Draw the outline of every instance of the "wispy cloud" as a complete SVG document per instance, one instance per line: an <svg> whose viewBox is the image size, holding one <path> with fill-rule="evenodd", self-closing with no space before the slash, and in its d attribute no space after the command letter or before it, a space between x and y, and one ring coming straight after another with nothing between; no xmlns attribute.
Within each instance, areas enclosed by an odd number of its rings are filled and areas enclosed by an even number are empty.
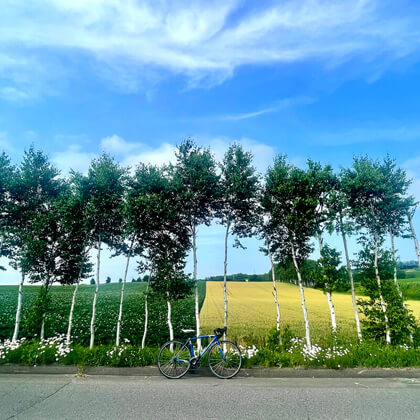
<svg viewBox="0 0 420 420"><path fill-rule="evenodd" d="M409 188L409 192L415 197L417 201L420 201L420 156L416 156L404 162L402 166L407 172L408 177L412 179L412 183Z"/></svg>
<svg viewBox="0 0 420 420"><path fill-rule="evenodd" d="M388 63L410 56L418 56L420 33L415 5L399 8L399 13L393 13L392 2L375 0L342 1L328 0L298 0L260 4L258 8L253 1L226 0L173 2L102 0L85 1L77 0L34 0L30 2L16 2L12 0L2 0L0 7L0 73L7 78L14 73L13 69L25 67L26 56L42 67L42 61L36 54L77 57L78 52L89 56L109 71L118 73L121 77L107 77L108 80L123 80L124 89L138 90L143 85L139 81L144 74L153 79L152 73L159 73L161 78L171 74L184 75L190 85L217 84L233 74L239 66L284 63L315 59L327 66L334 66L358 58L361 68L373 62L377 72L379 62ZM270 108L255 112L271 112Z"/></svg>
<svg viewBox="0 0 420 420"><path fill-rule="evenodd" d="M82 173L86 173L91 163L92 159L96 157L96 154L83 151L81 146L76 144L68 146L64 151L58 152L53 153L51 159L56 166L62 173L64 176L69 174L71 169Z"/></svg>
<svg viewBox="0 0 420 420"><path fill-rule="evenodd" d="M378 127L368 128L353 129L346 131L328 132L317 134L314 136L308 136L316 143L328 146L339 146L359 143L380 142L405 142L420 141L420 126L414 126L404 126L394 127L376 128Z"/></svg>
<svg viewBox="0 0 420 420"><path fill-rule="evenodd" d="M275 105L257 111L246 113L232 114L224 115L214 118L216 119L230 121L238 121L246 119L253 118L266 114L276 112L286 108L291 107L302 105L310 104L316 101L316 98L302 97L298 97L296 98L287 98L277 101Z"/></svg>
<svg viewBox="0 0 420 420"><path fill-rule="evenodd" d="M69 173L71 169L86 173L89 167L91 160L98 156L102 151L108 152L124 165L134 168L140 163L159 165L171 163L175 163L175 158L176 145L167 141L156 145L149 145L139 142L131 142L115 134L101 139L100 146L96 152L87 152L81 144L71 144L62 151L56 152L52 154L52 161L65 175ZM217 161L222 161L225 153L230 145L234 143L241 144L244 150L252 152L253 156L253 164L258 171L263 173L272 162L276 152L272 146L266 144L250 138L212 137L207 137L195 136L197 143L204 147L209 147L214 156ZM69 136L69 138L82 138L85 136ZM1 132L0 134L0 147L1 145Z"/></svg>
<svg viewBox="0 0 420 420"><path fill-rule="evenodd" d="M0 132L0 151L5 151L9 152L13 151L13 148L11 144L8 139L7 133L5 132Z"/></svg>
<svg viewBox="0 0 420 420"><path fill-rule="evenodd" d="M15 102L19 102L28 100L30 97L27 93L19 89L13 87L7 86L5 87L0 88L0 97L9 101Z"/></svg>

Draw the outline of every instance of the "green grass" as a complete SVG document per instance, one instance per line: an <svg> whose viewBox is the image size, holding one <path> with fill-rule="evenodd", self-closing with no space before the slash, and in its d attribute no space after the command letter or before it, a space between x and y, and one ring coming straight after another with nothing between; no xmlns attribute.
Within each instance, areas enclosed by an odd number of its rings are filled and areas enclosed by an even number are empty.
<svg viewBox="0 0 420 420"><path fill-rule="evenodd" d="M95 336L95 344L113 344L115 340L116 326L119 308L121 284L116 283L100 284L97 306ZM128 338L132 344L140 344L142 339L144 324L144 294L147 285L143 283L126 283L121 332L121 338ZM49 337L67 332L69 314L74 286L54 286L51 290L51 308L47 315L45 325L45 336ZM72 334L76 343L86 346L89 342L92 305L95 285L82 285L79 289L75 307ZM18 288L17 286L0 286L0 340L11 338L14 327ZM149 313L148 344L160 344L167 340L169 335L166 319L167 313L166 302L155 299L149 299ZM173 303L172 308L173 314L172 319L175 336L182 337L181 328L191 328L195 326L194 305L194 295L185 299ZM23 291L21 336L25 336L25 320L39 293L39 286L24 286ZM204 302L205 292L205 283L200 281L199 286L200 303Z"/></svg>

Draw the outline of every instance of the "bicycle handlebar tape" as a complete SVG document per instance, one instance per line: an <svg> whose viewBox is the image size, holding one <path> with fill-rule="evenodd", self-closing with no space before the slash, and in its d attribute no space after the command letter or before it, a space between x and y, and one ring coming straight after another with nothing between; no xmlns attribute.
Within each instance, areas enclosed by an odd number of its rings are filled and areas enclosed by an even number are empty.
<svg viewBox="0 0 420 420"><path fill-rule="evenodd" d="M227 331L227 327L223 328L216 328L214 331L215 335L219 338L223 336L226 332Z"/></svg>

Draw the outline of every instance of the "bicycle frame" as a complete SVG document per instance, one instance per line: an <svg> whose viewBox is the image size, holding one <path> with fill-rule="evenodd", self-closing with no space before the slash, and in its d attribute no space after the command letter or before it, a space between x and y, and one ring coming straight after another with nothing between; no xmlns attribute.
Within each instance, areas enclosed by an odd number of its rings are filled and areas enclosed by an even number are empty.
<svg viewBox="0 0 420 420"><path fill-rule="evenodd" d="M217 344L223 360L226 360L225 356L222 349L218 338L217 335L207 335L205 336L200 336L188 338L185 343L183 347L188 348L190 353L191 358L197 357L195 358L198 362L206 353L215 342ZM197 356L195 356L193 347L192 342L193 340L202 339L204 338L212 338L211 342L210 342L204 350ZM190 363L190 361L187 361L183 359L178 359L176 354L174 358L177 361L182 362L186 362Z"/></svg>

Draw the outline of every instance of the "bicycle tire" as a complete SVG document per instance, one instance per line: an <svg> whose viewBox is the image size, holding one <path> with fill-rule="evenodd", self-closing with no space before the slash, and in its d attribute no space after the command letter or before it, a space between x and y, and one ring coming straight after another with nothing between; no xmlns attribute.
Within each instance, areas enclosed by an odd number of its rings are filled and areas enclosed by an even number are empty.
<svg viewBox="0 0 420 420"><path fill-rule="evenodd" d="M178 379L186 374L190 367L191 354L186 344L179 341L173 340L164 344L159 351L157 359L158 368L162 375L170 379Z"/></svg>
<svg viewBox="0 0 420 420"><path fill-rule="evenodd" d="M238 374L242 364L242 356L239 347L235 344L229 341L220 341L220 346L215 343L209 350L208 360L210 369L215 376L222 379L229 379ZM220 350L223 351L225 358L223 358Z"/></svg>

